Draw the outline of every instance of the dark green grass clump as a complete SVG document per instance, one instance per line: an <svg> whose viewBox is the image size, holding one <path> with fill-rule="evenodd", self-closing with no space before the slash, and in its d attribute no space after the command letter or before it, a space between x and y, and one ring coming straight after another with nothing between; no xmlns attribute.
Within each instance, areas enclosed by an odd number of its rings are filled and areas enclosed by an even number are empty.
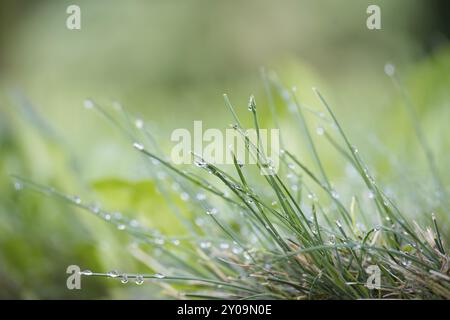
<svg viewBox="0 0 450 320"><path fill-rule="evenodd" d="M26 186L62 199L89 211L133 236L138 244L132 248L133 255L146 263L151 271L147 274L137 274L114 271L99 273L84 270L83 275L118 278L124 283L131 280L138 284L147 282L161 286L166 296L178 298L295 299L358 299L362 298L439 299L450 299L449 255L437 216L450 214L446 192L417 121L414 122L417 134L424 149L436 184L439 204L436 208L436 215L425 211L417 222L399 207L395 198L387 194L374 178L358 149L354 147L322 95L315 91L329 118L330 131L321 129L320 133L349 165L355 174L351 179L358 180L366 191L374 209L367 209L361 199L361 190L346 190L351 194L350 201L344 201L335 189L326 172L303 113L306 109L297 100L295 91L286 90L275 78L264 76L265 86L268 95L274 123L278 126L274 104L274 94L295 107L295 114L302 129L303 137L313 160L313 166L308 166L292 151L283 148L280 152L281 166L280 171L262 176L251 171L271 170L271 165L259 143L253 144L229 99L225 96L226 105L230 108L235 121L232 127L242 136L249 154L257 160L255 169L241 164L234 155L234 168L221 168L195 155L193 170L186 170L173 164L162 154L145 124L139 123L137 131L129 114L122 110L123 119L119 120L94 102L89 103L120 129L148 163L150 173L154 176L163 173L164 179L155 179L157 188L185 229L184 234L170 235L141 225L137 221L82 201L79 197L67 195L16 177L19 187ZM368 281L373 265L380 269L381 277L380 287L373 288ZM255 101L252 97L249 108L255 129L260 128ZM180 195L185 201L180 203Z"/></svg>

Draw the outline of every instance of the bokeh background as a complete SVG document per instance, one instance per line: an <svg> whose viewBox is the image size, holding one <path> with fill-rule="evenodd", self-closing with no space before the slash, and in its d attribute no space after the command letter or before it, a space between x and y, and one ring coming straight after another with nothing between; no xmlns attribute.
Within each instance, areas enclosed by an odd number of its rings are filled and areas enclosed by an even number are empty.
<svg viewBox="0 0 450 320"><path fill-rule="evenodd" d="M93 270L145 270L145 266L132 257L129 250L130 239L90 215L38 194L14 190L9 174L18 174L43 184L55 186L69 193L82 193L111 206L127 206L135 195L127 193L126 182L133 183L142 177L142 162L119 132L94 112L83 108L83 101L89 98L106 107L120 103L133 113L144 119L158 136L163 148L169 148L170 131L180 127L191 128L193 120L204 120L204 126L224 128L232 121L223 103L222 94L227 93L239 110L245 110L249 94L254 94L261 105L260 116L264 119L269 117L260 68L275 71L286 86L297 86L302 102L312 106L319 106L311 91L312 86L318 87L329 99L344 125L362 152L369 154L378 172L395 176L399 184L412 184L391 166L391 154L401 166L412 165L411 172L420 179L427 179L426 163L396 89L383 70L385 63L393 63L413 100L428 140L436 156L444 181L449 182L450 57L448 38L450 34L449 2L444 0L378 0L220 1L193 0L181 1L144 0L48 1L1 1L0 10L0 298L158 298L159 290L154 286L138 287L101 279L83 282L83 290L68 291L66 287L66 267L73 263ZM150 223L167 211L156 193L150 193L140 200L139 213ZM382 30L371 31L366 28L366 8L370 3L381 6ZM74 3L81 7L82 30L72 31L66 28L66 7ZM296 140L289 110L280 105L278 109L282 130L291 137L290 145L301 148ZM342 176L342 167L322 148L326 167L336 180Z"/></svg>

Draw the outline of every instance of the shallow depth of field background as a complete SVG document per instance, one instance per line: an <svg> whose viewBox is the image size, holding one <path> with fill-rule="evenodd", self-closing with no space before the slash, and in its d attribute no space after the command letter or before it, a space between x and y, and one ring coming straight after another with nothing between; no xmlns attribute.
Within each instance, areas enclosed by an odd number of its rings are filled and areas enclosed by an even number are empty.
<svg viewBox="0 0 450 320"><path fill-rule="evenodd" d="M410 166L410 175L429 182L429 175L409 121L394 86L383 70L385 63L392 62L411 95L427 137L436 156L443 180L449 184L450 114L450 86L449 7L446 1L405 0L387 1L366 0L244 1L113 1L3 1L0 5L0 298L158 298L158 287L125 285L110 279L83 279L83 291L68 291L65 286L66 266L76 264L87 269L103 271L114 269L145 272L145 268L130 255L128 237L88 214L38 194L15 191L8 174L18 174L43 184L54 186L70 194L78 194L101 201L107 206L127 206L130 196L124 188L106 184L114 178L132 182L145 178L142 160L122 136L94 111L83 108L83 101L89 97L107 108L117 101L147 122L165 150L170 150L170 132L179 127L191 128L194 120L204 120L204 127L226 128L232 120L223 103L222 94L227 93L245 118L248 95L255 94L262 123L271 126L260 73L260 67L275 71L287 86L297 86L300 99L312 108L321 108L311 92L312 85L318 87L329 100L362 154L366 154L380 177L389 176L401 186L410 183L392 167L391 156L396 156L401 168ZM159 222L168 227L166 208L156 193L149 192L139 211L140 218L151 225ZM291 148L303 148L296 139L297 129L288 110L279 104L282 130L288 137ZM320 149L326 167L335 181L345 178L345 169L323 145ZM81 5L82 31L72 31L65 29L66 7L71 4ZM366 27L366 9L369 4L379 4L382 11L382 31L369 31ZM101 185L96 194L86 191L93 185ZM32 109L22 107L25 99L33 105Z"/></svg>

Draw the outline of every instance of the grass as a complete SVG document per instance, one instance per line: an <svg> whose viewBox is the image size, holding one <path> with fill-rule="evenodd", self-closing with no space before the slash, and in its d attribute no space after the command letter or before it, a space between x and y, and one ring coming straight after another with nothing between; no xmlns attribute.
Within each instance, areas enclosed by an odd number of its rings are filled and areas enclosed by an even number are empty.
<svg viewBox="0 0 450 320"><path fill-rule="evenodd" d="M222 168L207 162L198 155L193 155L196 166L188 169L173 165L162 152L149 128L141 122L137 129L131 114L121 108L120 118L90 100L86 105L95 109L118 128L143 157L161 195L172 209L175 219L182 223L185 232L181 234L166 234L154 228L145 227L133 219L39 184L14 176L17 189L26 187L62 200L88 211L134 237L137 242L130 250L134 257L146 264L152 273L140 274L112 271L102 273L85 270L82 275L115 278L125 283L133 280L138 285L145 283L161 286L164 295L171 298L240 299L354 299L377 298L422 299L450 299L449 255L442 230L447 230L436 217L449 214L447 192L440 178L435 160L427 143L412 105L399 81L393 76L394 82L405 99L405 104L412 117L414 128L428 161L436 185L428 191L432 197L436 189L439 195L439 205L435 207L436 215L424 208L417 222L398 205L395 197L391 196L375 178L364 158L352 143L324 96L314 88L318 100L326 115L302 106L295 90L286 90L276 77L263 72L264 86L275 126L279 127L275 105L281 98L286 105L295 105L295 118L301 129L301 136L308 148L313 165L308 165L293 151L284 149L286 137L282 136L280 153L281 167L277 173L261 176L256 172L272 169L259 142L253 144L246 134L246 129L227 95L224 103L230 110L235 122L232 126L241 136L249 153L257 160L256 168L240 164L233 154L234 166ZM305 116L315 116L328 127L318 132L353 169L354 175L347 178L349 201L343 199L330 180ZM381 285L377 290L367 287L368 267L377 265L381 273ZM255 99L250 97L249 108L255 129L260 127ZM164 173L165 179L156 179L157 173ZM363 199L362 190L366 190L369 199ZM408 201L415 203L413 193Z"/></svg>

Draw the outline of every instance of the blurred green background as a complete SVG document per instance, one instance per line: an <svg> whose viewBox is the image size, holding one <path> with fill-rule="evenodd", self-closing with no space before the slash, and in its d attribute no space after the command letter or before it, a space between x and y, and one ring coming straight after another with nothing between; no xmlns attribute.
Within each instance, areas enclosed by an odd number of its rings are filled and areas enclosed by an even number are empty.
<svg viewBox="0 0 450 320"><path fill-rule="evenodd" d="M122 136L97 114L83 108L83 101L88 97L107 107L118 101L131 111L146 120L165 148L169 147L170 131L180 127L192 128L192 121L202 119L205 127L225 128L232 121L223 103L222 94L227 92L239 110L246 110L247 97L253 93L261 106L260 117L268 120L269 114L260 75L260 67L275 71L287 86L297 86L302 102L312 106L319 106L310 89L315 85L327 96L358 147L369 155L373 165L381 172L395 174L388 159L372 140L373 136L402 163L413 164L412 170L419 177L427 176L426 166L409 121L393 85L382 69L387 62L393 63L410 93L438 162L444 180L448 184L450 136L448 127L450 92L449 3L444 0L376 0L224 1L189 0L185 1L1 1L0 17L0 298L158 298L158 288L127 286L100 279L83 282L83 290L67 291L65 270L70 263L94 270L146 270L128 252L129 239L97 219L52 199L28 192L15 192L8 174L17 174L71 193L86 191L93 181L116 178L133 181L142 176L142 163ZM371 31L366 28L366 8L370 3L381 6L382 30ZM81 7L81 30L67 30L66 25L66 7L74 3ZM280 105L279 110L283 132L289 135L296 130L288 110ZM337 180L343 176L341 166L321 147L327 168ZM146 211L166 211L154 193ZM93 198L111 205L115 204L101 189ZM301 148L293 135L290 145ZM398 176L399 184L411 183Z"/></svg>

